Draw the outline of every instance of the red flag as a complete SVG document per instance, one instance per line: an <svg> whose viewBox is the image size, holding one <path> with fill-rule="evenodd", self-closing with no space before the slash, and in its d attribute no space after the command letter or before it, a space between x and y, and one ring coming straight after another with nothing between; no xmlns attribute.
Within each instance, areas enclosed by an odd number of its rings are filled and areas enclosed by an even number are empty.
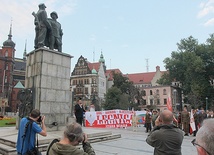
<svg viewBox="0 0 214 155"><path fill-rule="evenodd" d="M171 100L170 94L169 96L168 94L167 102L167 106L168 110L173 111Z"/></svg>

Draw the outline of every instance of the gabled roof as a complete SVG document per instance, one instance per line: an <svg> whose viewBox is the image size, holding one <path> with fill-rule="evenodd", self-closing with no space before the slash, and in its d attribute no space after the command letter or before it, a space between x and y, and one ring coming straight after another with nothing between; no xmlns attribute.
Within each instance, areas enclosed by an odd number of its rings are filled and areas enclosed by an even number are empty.
<svg viewBox="0 0 214 155"><path fill-rule="evenodd" d="M92 69L94 69L98 72L100 65L100 63L98 62L93 63L87 62L88 64L89 69L92 71Z"/></svg>
<svg viewBox="0 0 214 155"><path fill-rule="evenodd" d="M105 71L107 72L105 73L106 77L110 77L108 79L108 81L112 81L113 79L113 73L112 75L113 72L117 73L121 73L122 75L122 72L118 69L110 69Z"/></svg>
<svg viewBox="0 0 214 155"><path fill-rule="evenodd" d="M129 80L133 82L135 84L146 83L150 83L155 75L157 73L155 72L148 72L146 73L141 73L127 74L126 77L130 79Z"/></svg>
<svg viewBox="0 0 214 155"><path fill-rule="evenodd" d="M25 88L20 81L14 86L14 88L23 89Z"/></svg>

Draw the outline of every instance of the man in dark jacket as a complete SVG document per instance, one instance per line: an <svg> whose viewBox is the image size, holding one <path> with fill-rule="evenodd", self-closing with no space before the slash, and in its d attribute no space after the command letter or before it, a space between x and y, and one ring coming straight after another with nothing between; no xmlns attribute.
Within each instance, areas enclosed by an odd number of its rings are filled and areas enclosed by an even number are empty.
<svg viewBox="0 0 214 155"><path fill-rule="evenodd" d="M79 123L82 127L83 119L83 114L85 111L83 106L82 103L81 99L79 99L78 98L77 103L75 106L75 112L76 122Z"/></svg>
<svg viewBox="0 0 214 155"><path fill-rule="evenodd" d="M151 131L151 121L152 117L149 110L147 110L145 118L146 132Z"/></svg>
<svg viewBox="0 0 214 155"><path fill-rule="evenodd" d="M154 155L181 155L181 147L184 135L182 130L177 127L173 124L173 116L172 112L168 110L165 110L161 112L162 113L158 117L155 123L157 123L156 124L152 131L148 136L146 140L146 142L150 145L155 148L154 151Z"/></svg>

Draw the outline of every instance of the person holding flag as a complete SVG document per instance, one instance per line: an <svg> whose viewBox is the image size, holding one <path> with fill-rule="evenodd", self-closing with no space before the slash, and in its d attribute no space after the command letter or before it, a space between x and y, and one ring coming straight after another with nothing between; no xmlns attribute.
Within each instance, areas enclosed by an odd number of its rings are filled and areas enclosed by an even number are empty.
<svg viewBox="0 0 214 155"><path fill-rule="evenodd" d="M194 117L194 113L195 113L194 109L191 109L190 118L190 135L196 131L196 126Z"/></svg>

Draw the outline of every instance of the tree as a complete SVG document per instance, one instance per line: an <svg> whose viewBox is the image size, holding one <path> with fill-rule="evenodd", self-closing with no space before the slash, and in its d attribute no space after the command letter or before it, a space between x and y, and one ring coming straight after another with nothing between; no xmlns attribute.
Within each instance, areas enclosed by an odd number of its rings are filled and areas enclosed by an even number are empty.
<svg viewBox="0 0 214 155"><path fill-rule="evenodd" d="M115 109L120 109L120 105L119 104L120 98L122 94L121 90L116 87L113 87L109 88L106 94L105 98L104 109L108 110Z"/></svg>
<svg viewBox="0 0 214 155"><path fill-rule="evenodd" d="M120 95L119 105L120 109L125 110L129 109L130 107L129 99L129 95L128 94L124 94L124 93Z"/></svg>
<svg viewBox="0 0 214 155"><path fill-rule="evenodd" d="M120 73L116 73L114 72L112 73L113 75L114 83L112 87L107 91L106 96L104 107L106 110L113 109L126 109L138 106L138 104L134 102L138 99L138 89L134 87L133 82L130 82L128 78L124 76Z"/></svg>
<svg viewBox="0 0 214 155"><path fill-rule="evenodd" d="M169 84L169 81L179 81L182 85L182 89L185 96L187 96L187 102L191 104L198 104L195 102L201 103L204 101L206 96L211 97L211 91L213 90L210 85L210 79L213 79L214 75L214 37L212 34L208 40L207 38L207 44L198 44L198 41L191 36L189 38L183 39L178 44L177 42L178 50L176 51L172 51L170 59L169 57L164 59L165 66L169 74L165 74L158 82L160 84Z"/></svg>

